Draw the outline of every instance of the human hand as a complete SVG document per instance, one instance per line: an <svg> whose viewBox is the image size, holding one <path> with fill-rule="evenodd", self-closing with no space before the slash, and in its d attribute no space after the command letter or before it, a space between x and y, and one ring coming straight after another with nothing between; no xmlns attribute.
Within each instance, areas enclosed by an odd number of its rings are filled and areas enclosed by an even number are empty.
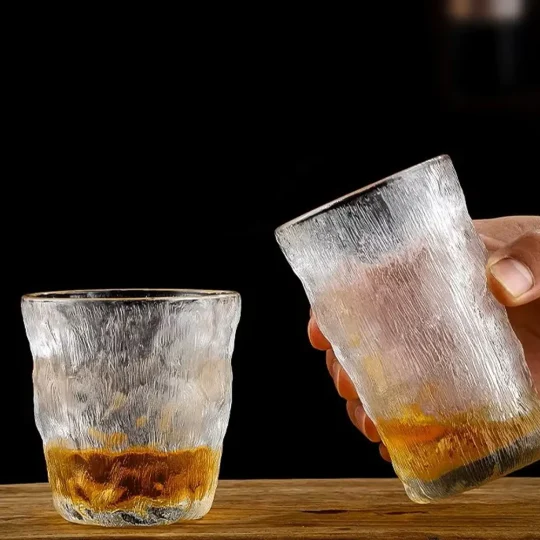
<svg viewBox="0 0 540 540"><path fill-rule="evenodd" d="M489 253L486 271L488 284L492 292L499 302L506 306L510 322L524 349L526 359L536 386L540 392L540 216L511 216L486 220L475 220L475 227L483 240ZM347 401L346 407L350 420L370 441L380 443L381 439L373 422L365 413L352 382L337 360L329 342L319 329L314 318L310 317L308 325L308 336L313 347L326 352L326 363L339 395ZM381 442L380 451L383 458L390 461L390 456L385 446Z"/></svg>

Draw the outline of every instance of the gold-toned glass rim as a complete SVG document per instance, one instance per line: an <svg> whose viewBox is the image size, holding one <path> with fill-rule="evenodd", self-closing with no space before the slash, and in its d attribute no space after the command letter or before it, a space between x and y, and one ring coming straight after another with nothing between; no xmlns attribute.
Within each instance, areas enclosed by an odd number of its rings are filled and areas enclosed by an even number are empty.
<svg viewBox="0 0 540 540"><path fill-rule="evenodd" d="M23 301L69 302L88 301L188 301L206 299L215 299L229 297L240 297L239 293L234 291L220 290L192 289L160 289L129 288L125 289L89 289L40 292L27 294L22 297Z"/></svg>

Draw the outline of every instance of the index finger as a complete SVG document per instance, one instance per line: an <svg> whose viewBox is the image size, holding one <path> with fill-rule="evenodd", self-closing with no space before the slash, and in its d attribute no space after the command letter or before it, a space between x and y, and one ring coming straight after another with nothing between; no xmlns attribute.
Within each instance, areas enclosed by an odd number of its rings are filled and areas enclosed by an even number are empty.
<svg viewBox="0 0 540 540"><path fill-rule="evenodd" d="M328 350L332 348L330 343L322 333L319 328L314 318L311 317L308 324L308 336L311 344L314 348L319 350L324 351Z"/></svg>

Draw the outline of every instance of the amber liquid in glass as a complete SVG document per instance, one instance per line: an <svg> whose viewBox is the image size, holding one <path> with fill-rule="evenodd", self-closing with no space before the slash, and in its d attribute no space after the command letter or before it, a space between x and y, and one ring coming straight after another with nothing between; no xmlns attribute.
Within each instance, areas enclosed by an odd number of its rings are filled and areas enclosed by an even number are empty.
<svg viewBox="0 0 540 540"><path fill-rule="evenodd" d="M113 451L98 449L77 450L58 446L47 446L45 452L48 468L49 479L54 495L64 497L85 514L92 512L110 512L118 510L126 510L143 513L149 507L170 507L203 499L214 489L217 479L220 457L220 452L206 447L165 452L149 447L139 447L121 451Z"/></svg>
<svg viewBox="0 0 540 540"><path fill-rule="evenodd" d="M511 447L517 441L526 440L528 436L532 440L540 436L540 409L535 408L528 414L501 421L492 420L484 411L472 411L441 418L437 418L424 414L418 407L410 406L401 418L389 419L378 418L377 426L382 437L388 447L397 472L403 480L412 479L427 482L434 481L459 468L472 464ZM494 478L500 475L501 471L495 468L490 476Z"/></svg>

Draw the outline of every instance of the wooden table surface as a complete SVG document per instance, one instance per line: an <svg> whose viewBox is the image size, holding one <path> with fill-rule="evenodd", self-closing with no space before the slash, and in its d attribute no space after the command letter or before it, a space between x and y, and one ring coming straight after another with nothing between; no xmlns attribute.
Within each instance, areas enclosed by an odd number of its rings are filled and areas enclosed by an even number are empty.
<svg viewBox="0 0 540 540"><path fill-rule="evenodd" d="M398 480L382 479L338 480L291 480L221 481L212 510L203 520L158 527L133 527L117 529L78 525L65 522L53 509L49 487L45 484L33 484L0 486L0 539L115 539L201 538L208 539L280 539L293 538L312 539L449 540L540 539L540 479L506 478L492 483L482 488L436 504L420 505L408 501Z"/></svg>

